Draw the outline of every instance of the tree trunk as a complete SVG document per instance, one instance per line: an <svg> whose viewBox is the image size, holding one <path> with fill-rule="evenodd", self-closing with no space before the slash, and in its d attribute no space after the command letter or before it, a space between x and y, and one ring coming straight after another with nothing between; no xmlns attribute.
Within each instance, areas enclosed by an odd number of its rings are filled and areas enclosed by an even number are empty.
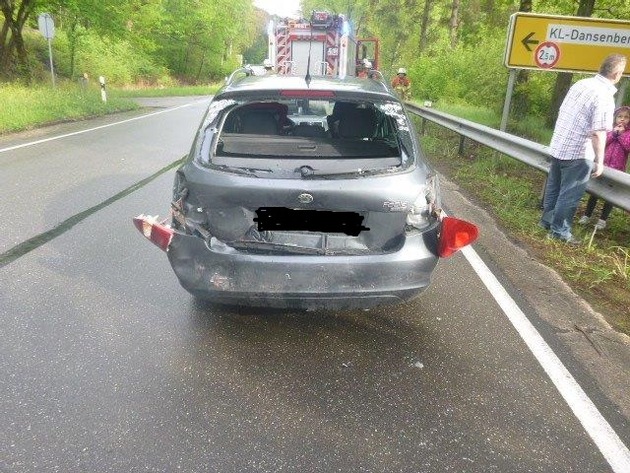
<svg viewBox="0 0 630 473"><path fill-rule="evenodd" d="M419 46L419 51L422 52L425 50L428 42L428 30L430 15L433 4L433 0L425 0L425 3L422 16L421 22L421 26Z"/></svg>
<svg viewBox="0 0 630 473"><path fill-rule="evenodd" d="M2 37L3 41L0 45L0 63L3 71L11 70L15 66L14 62L17 58L17 68L19 75L25 79L30 80L30 71L28 65L27 53L22 35L22 30L34 7L35 0L22 0L21 2L12 2L8 0L0 0L0 9L4 17L4 23L2 33ZM16 12L16 5L19 3L19 6Z"/></svg>
<svg viewBox="0 0 630 473"><path fill-rule="evenodd" d="M515 88L513 98L513 110L515 118L523 118L529 112L530 106L529 96L525 90L526 85L529 79L530 72L526 69L522 69L517 73ZM519 8L519 11L524 12L532 12L532 0L521 0Z"/></svg>
<svg viewBox="0 0 630 473"><path fill-rule="evenodd" d="M559 73L555 84L548 115L547 118L547 125L551 127L554 125L558 115L559 109L568 91L571 86L573 75L572 73ZM577 12L577 16L587 17L591 16L594 8L595 0L580 0Z"/></svg>
<svg viewBox="0 0 630 473"><path fill-rule="evenodd" d="M30 69L28 64L28 60L27 53L24 42L21 32L21 28L12 28L12 36L15 40L14 42L17 53L17 60L18 72L20 76L28 82L30 82Z"/></svg>
<svg viewBox="0 0 630 473"><path fill-rule="evenodd" d="M459 15L459 11L461 3L461 0L453 0L451 10L451 16L449 20L449 32L451 48L454 49L457 45L458 33L459 21L460 23Z"/></svg>
<svg viewBox="0 0 630 473"><path fill-rule="evenodd" d="M73 17L70 24L69 33L69 43L70 65L70 69L69 73L70 77L74 77L74 71L75 67L76 55L78 40L78 19L75 17Z"/></svg>
<svg viewBox="0 0 630 473"><path fill-rule="evenodd" d="M0 43L0 78L7 79L10 77L11 73L10 65L11 67L10 53L7 42L8 32L8 27L5 35L5 39Z"/></svg>
<svg viewBox="0 0 630 473"><path fill-rule="evenodd" d="M13 44L11 40L12 36L10 35L11 27L13 23L13 11L7 0L0 0L0 9L2 12L5 19L2 26L2 30L0 30L0 71L8 77L12 68Z"/></svg>

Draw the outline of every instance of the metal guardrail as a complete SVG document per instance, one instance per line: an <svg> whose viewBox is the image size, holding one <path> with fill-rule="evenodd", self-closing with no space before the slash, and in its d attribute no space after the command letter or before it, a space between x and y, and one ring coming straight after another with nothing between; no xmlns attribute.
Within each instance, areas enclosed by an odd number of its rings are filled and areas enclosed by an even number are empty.
<svg viewBox="0 0 630 473"><path fill-rule="evenodd" d="M452 116L429 108L417 106L405 101L406 110L427 120L449 129L465 137L512 157L545 173L549 172L551 157L548 151L548 147L507 133L457 117ZM630 212L630 174L606 167L601 177L590 180L587 186L588 192L604 199L618 207Z"/></svg>

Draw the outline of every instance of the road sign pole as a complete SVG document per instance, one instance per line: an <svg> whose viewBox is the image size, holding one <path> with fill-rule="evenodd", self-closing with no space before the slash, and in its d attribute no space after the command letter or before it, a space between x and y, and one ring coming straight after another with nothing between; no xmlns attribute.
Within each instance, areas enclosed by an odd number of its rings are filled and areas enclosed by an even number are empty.
<svg viewBox="0 0 630 473"><path fill-rule="evenodd" d="M55 28L53 19L49 13L41 13L38 18L38 25L40 33L47 39L48 43L49 56L50 66L52 81L53 88L55 88L55 78L53 65L53 61L51 41L54 37L55 33Z"/></svg>
<svg viewBox="0 0 630 473"><path fill-rule="evenodd" d="M53 88L57 87L56 86L55 81L55 77L53 65L52 48L51 44L51 40L49 37L48 42L49 56L50 66L52 81Z"/></svg>
<svg viewBox="0 0 630 473"><path fill-rule="evenodd" d="M501 131L505 131L507 126L511 101L512 96L517 73L517 69L510 69L510 74L509 76L507 89L500 128Z"/></svg>

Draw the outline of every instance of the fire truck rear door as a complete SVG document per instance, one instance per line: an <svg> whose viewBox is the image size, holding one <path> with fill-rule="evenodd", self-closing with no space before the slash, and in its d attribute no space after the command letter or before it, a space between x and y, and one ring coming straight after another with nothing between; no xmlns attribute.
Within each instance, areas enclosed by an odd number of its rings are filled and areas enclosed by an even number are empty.
<svg viewBox="0 0 630 473"><path fill-rule="evenodd" d="M294 41L291 46L292 50L292 56L293 66L292 73L301 76L305 76L307 71L307 63L309 55L309 47L310 49L310 73L313 75L324 75L326 71L324 60L324 43L317 41Z"/></svg>

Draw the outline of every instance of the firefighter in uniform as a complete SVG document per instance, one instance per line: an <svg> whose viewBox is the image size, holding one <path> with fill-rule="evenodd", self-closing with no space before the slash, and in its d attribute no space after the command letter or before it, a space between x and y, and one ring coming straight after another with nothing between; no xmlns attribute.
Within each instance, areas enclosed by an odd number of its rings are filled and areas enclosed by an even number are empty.
<svg viewBox="0 0 630 473"><path fill-rule="evenodd" d="M399 68L397 74L392 81L392 87L403 100L410 100L410 90L411 84L409 79L407 76L405 68Z"/></svg>

